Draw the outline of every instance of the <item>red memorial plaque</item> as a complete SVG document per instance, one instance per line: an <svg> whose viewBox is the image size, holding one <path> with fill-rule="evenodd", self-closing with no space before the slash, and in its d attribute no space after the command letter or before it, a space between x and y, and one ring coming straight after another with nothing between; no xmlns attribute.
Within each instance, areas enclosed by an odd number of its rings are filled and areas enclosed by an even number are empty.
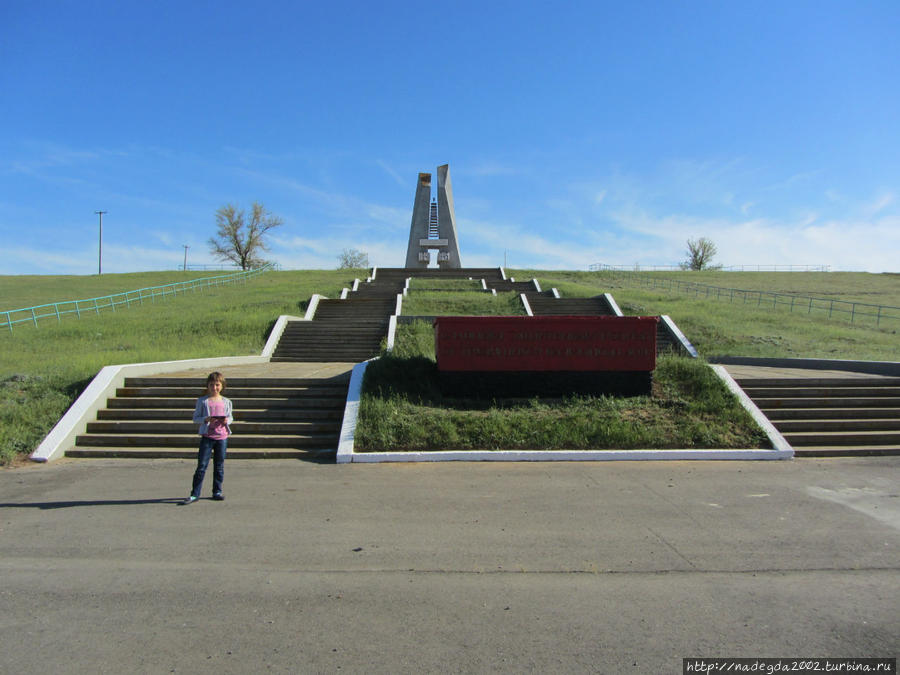
<svg viewBox="0 0 900 675"><path fill-rule="evenodd" d="M546 316L542 317L438 317L434 319L436 356L439 371L651 371L655 369L657 317L573 316Z"/></svg>

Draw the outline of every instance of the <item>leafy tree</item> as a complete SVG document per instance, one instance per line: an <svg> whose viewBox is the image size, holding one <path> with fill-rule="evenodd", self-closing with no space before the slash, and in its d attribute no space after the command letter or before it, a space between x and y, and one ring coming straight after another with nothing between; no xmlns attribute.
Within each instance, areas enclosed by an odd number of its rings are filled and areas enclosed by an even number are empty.
<svg viewBox="0 0 900 675"><path fill-rule="evenodd" d="M344 248L338 257L339 263L338 269L360 269L369 267L368 254L353 248L348 249Z"/></svg>
<svg viewBox="0 0 900 675"><path fill-rule="evenodd" d="M717 248L713 241L705 237L694 240L688 239L686 252L689 258L680 264L683 269L697 271L717 268L712 265L712 260L717 253Z"/></svg>
<svg viewBox="0 0 900 675"><path fill-rule="evenodd" d="M265 239L266 232L284 224L282 219L267 212L262 204L253 202L249 220L244 211L231 204L222 207L216 211L217 236L209 238L210 252L219 259L231 261L245 270L260 266L266 262L260 254L268 249Z"/></svg>

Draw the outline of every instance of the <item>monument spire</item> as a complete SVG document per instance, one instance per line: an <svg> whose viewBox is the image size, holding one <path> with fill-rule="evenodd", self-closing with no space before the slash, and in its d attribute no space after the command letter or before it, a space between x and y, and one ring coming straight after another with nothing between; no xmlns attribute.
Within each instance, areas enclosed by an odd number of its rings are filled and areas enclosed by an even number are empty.
<svg viewBox="0 0 900 675"><path fill-rule="evenodd" d="M431 174L425 172L419 174L412 216L405 268L427 268L431 259L431 250L436 250L438 265L443 269L457 269L461 266L455 220L453 197L448 164L437 167L437 199L436 204L431 201Z"/></svg>

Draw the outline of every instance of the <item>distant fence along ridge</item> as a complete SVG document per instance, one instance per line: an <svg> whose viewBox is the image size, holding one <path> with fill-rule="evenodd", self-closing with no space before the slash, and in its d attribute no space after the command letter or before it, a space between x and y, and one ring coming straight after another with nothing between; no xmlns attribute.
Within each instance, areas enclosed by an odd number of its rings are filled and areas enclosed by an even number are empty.
<svg viewBox="0 0 900 675"><path fill-rule="evenodd" d="M764 272L831 272L829 265L758 265L738 265L715 267L715 271ZM643 265L636 263L629 265L613 265L601 263L589 264L589 271L676 271L686 269L681 265Z"/></svg>
<svg viewBox="0 0 900 675"><path fill-rule="evenodd" d="M18 309L0 311L0 330L7 328L11 333L15 324L32 324L37 327L40 320L55 318L59 321L65 316L74 314L78 319L84 314L99 314L101 310L115 310L120 306L130 307L134 304L142 305L145 301L154 302L158 299L165 299L176 296L180 293L245 281L275 268L271 263L255 269L223 275L202 278L134 290L95 298L58 302Z"/></svg>
<svg viewBox="0 0 900 675"><path fill-rule="evenodd" d="M747 304L776 309L780 308L820 317L848 319L852 323L871 323L878 327L885 321L900 322L900 307L880 305L828 298L823 298L766 291L729 288L639 274L630 274L625 277L646 288L673 290L711 299Z"/></svg>

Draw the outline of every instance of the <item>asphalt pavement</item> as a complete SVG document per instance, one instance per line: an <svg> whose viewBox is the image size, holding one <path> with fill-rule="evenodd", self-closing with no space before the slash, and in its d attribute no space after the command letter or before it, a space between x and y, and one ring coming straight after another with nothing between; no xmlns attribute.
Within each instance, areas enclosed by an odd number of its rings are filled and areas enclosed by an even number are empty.
<svg viewBox="0 0 900 675"><path fill-rule="evenodd" d="M337 465L288 460L234 460L226 463L225 502L210 501L211 472L199 503L178 505L189 492L193 462L181 460L67 460L0 472L0 673L521 673L680 673L683 657L897 657L900 639L900 457L713 462L459 463Z"/></svg>

